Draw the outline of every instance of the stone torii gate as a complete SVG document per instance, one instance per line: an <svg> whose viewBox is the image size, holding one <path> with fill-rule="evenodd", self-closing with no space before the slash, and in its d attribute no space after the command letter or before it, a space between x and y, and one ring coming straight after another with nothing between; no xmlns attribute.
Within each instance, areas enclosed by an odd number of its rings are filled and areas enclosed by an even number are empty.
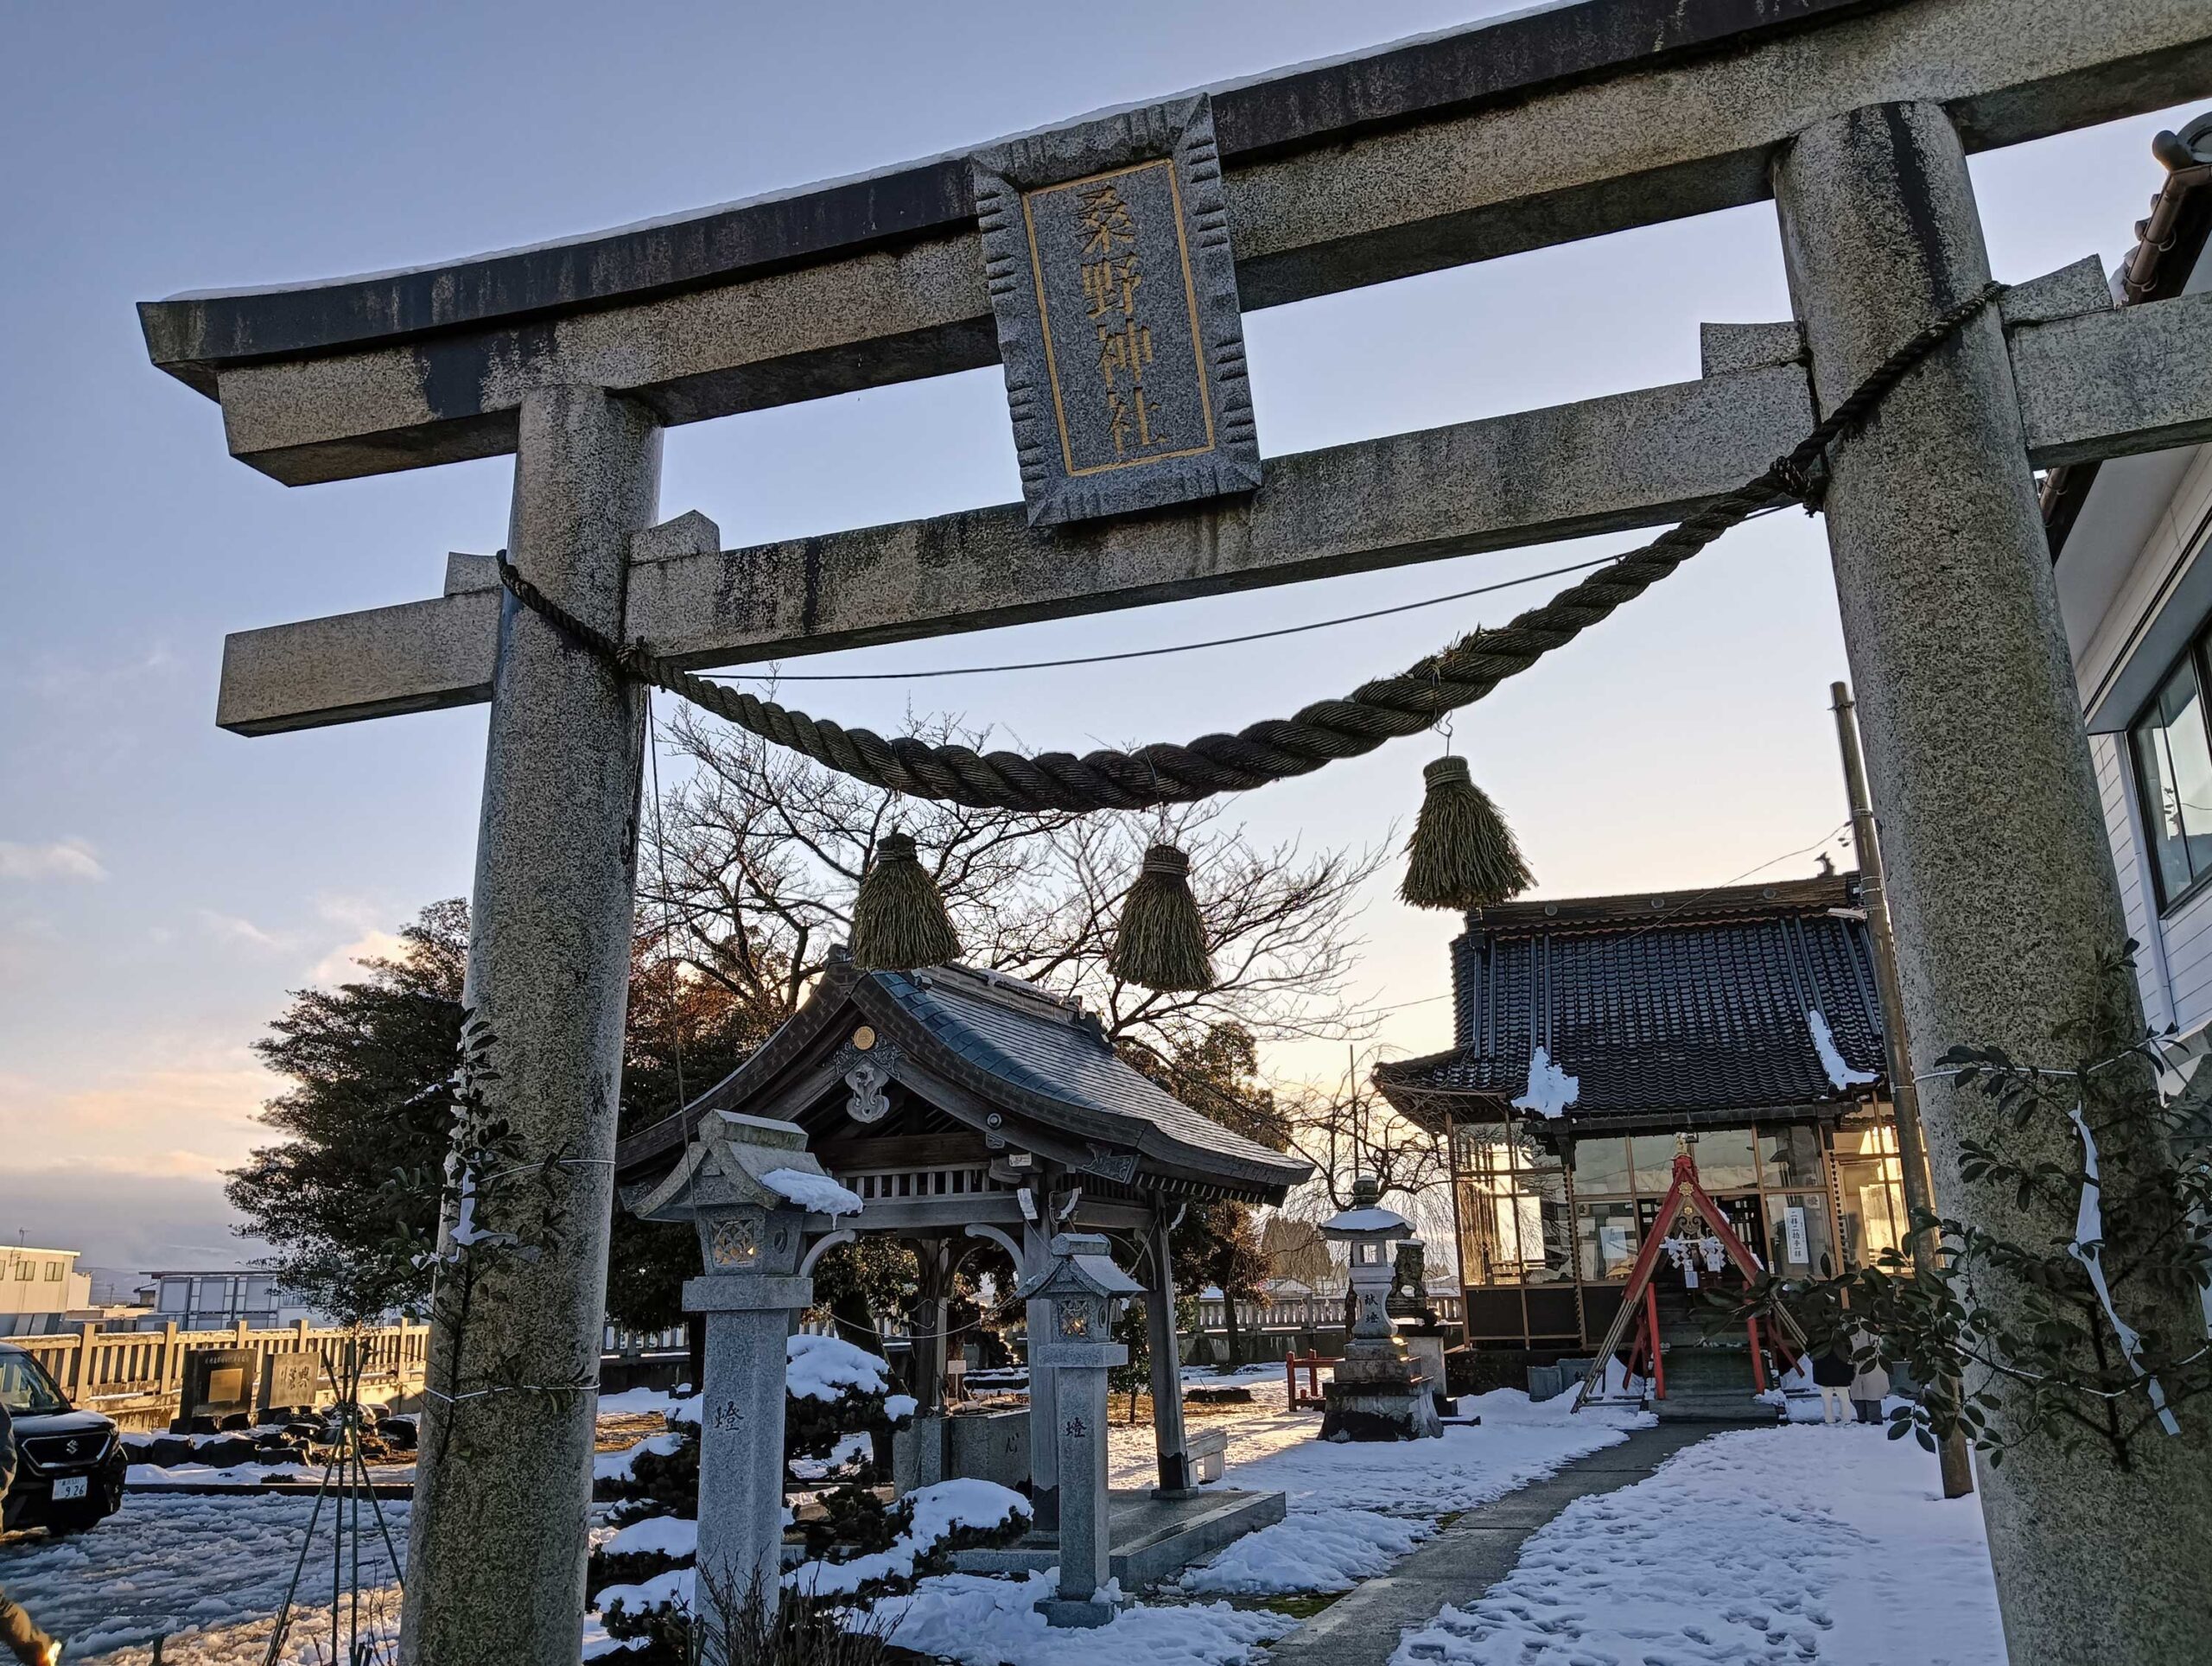
<svg viewBox="0 0 2212 1666"><path fill-rule="evenodd" d="M517 458L510 549L520 574L589 625L696 666L742 663L1240 588L1678 519L1766 467L1891 349L1989 277L1965 155L2212 93L2212 8L2183 0L1590 0L1246 82L1212 95L1211 133L1177 155L1212 195L1198 222L1191 334L1237 312L1770 197L1777 201L1798 324L1707 328L1701 380L1268 461L1261 487L1129 521L1081 518L1128 499L1063 500L1033 528L1019 506L729 551L696 517L655 528L662 427L990 363L1007 330L969 158L952 157L606 235L387 276L147 304L141 314L152 359L221 404L232 455L293 485L512 452ZM2092 963L2123 932L2030 468L2212 439L2212 296L2112 310L2091 264L2018 289L1919 367L1833 458L1826 521L1892 874L1908 1029L1924 1048L1970 1040L2029 1058L2093 1002ZM535 1262L504 1262L478 1294L522 1382L557 1386L590 1372L600 1329L644 723L644 696L461 560L439 599L232 636L218 722L251 734L487 700L492 703L467 992L505 1049L488 1099L533 1149L562 1150L574 1230ZM588 1395L509 1393L433 1408L417 1488L403 1657L420 1666L541 1666L575 1649L592 1436ZM2185 1658L2212 1630L2212 1426L2200 1401L2133 1475L2037 1445L1985 1477L1982 1496L2015 1663ZM1987 1131L1982 1110L1935 1079L1922 1101L1937 1180L1952 1209L1982 1208L1956 1185L1960 1140ZM1215 481L1147 501L1236 490L1257 467L1247 413Z"/></svg>

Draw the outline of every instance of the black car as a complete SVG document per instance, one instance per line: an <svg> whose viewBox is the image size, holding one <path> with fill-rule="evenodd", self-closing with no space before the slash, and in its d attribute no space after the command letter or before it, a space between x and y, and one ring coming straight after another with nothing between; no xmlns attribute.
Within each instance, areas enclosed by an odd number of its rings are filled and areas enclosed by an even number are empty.
<svg viewBox="0 0 2212 1666"><path fill-rule="evenodd" d="M12 1418L17 1455L16 1474L0 1509L0 1526L10 1530L42 1526L57 1534L90 1528L121 1507L128 1459L114 1422L99 1413L73 1409L38 1360L22 1349L0 1341L0 1396Z"/></svg>

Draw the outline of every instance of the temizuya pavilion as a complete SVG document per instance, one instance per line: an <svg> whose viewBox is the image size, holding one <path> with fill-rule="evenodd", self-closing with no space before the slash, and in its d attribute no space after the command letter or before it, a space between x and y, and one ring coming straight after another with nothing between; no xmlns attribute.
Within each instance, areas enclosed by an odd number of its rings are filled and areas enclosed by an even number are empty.
<svg viewBox="0 0 2212 1666"><path fill-rule="evenodd" d="M1202 1553L1186 1536L1199 1516L1212 1542L1282 1516L1280 1495L1229 1495L1211 1487L1199 1510L1183 1431L1169 1238L1185 1208L1225 1199L1278 1205L1311 1167L1236 1135L1178 1101L1118 1057L1096 1018L1071 1002L1016 979L950 964L912 972L858 971L840 950L804 1006L744 1064L679 1112L622 1141L617 1180L626 1192L670 1172L707 1120L730 1112L798 1124L821 1167L864 1200L858 1217L807 1216L808 1258L858 1232L888 1233L911 1243L921 1265L923 1321L915 1326L912 1387L923 1421L943 1414L945 1300L965 1239L988 1237L1006 1249L1024 1279L1043 1266L1053 1233L1096 1232L1145 1248L1130 1269L1143 1277L1149 1332L1159 1487L1151 1499L1116 1495L1114 1550L1173 1532L1184 1556ZM1040 1529L1057 1523L1054 1397L1050 1371L1033 1373L1029 1425L1033 1496ZM1031 1336L1049 1335L1050 1315L1031 1312Z"/></svg>

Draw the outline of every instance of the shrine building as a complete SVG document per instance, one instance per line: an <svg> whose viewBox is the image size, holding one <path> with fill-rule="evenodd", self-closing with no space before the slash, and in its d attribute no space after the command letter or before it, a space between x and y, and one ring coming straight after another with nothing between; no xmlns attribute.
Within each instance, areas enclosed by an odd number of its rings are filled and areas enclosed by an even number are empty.
<svg viewBox="0 0 2212 1666"><path fill-rule="evenodd" d="M1457 1045L1449 1052L1378 1065L1376 1085L1400 1113L1450 1141L1467 1339L1476 1348L1554 1356L1587 1352L1605 1338L1638 1251L1666 1193L1680 1137L1687 1137L1701 1180L1745 1244L1776 1273L1802 1278L1864 1262L1903 1242L1906 1223L1870 938L1854 873L1694 893L1520 902L1474 912L1452 947Z"/></svg>

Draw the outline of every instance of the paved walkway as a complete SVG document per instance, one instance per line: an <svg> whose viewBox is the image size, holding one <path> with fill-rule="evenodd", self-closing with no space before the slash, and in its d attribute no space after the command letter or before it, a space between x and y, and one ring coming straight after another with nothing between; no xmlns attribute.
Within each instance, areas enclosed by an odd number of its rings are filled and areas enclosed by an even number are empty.
<svg viewBox="0 0 2212 1666"><path fill-rule="evenodd" d="M1680 1423L1632 1430L1628 1440L1571 1463L1549 1477L1469 1512L1415 1550L1387 1575L1367 1580L1286 1637L1268 1655L1271 1666L1383 1666L1395 1650L1403 1629L1425 1624L1447 1603L1470 1604L1513 1569L1524 1542L1573 1500L1644 1480L1669 1457L1689 1445L1728 1428L1750 1425Z"/></svg>

